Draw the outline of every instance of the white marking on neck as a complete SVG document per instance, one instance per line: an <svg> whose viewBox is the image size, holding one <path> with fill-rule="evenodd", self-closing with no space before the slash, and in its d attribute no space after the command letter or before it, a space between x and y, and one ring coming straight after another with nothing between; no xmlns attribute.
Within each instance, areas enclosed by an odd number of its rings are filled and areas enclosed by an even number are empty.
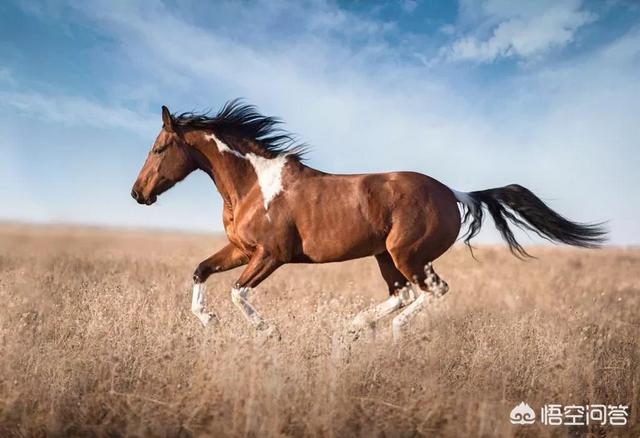
<svg viewBox="0 0 640 438"><path fill-rule="evenodd" d="M230 153L237 157L249 161L256 173L263 199L264 208L267 210L270 203L282 190L282 170L285 165L288 158L286 154L269 159L252 153L248 153L244 155L230 147L215 136L215 134L205 134L205 139L214 141L220 153Z"/></svg>
<svg viewBox="0 0 640 438"><path fill-rule="evenodd" d="M217 138L215 134L211 133L212 134L205 134L204 138L207 140L211 140L214 141L220 153L224 153L226 152L236 156L240 158L245 159L245 157L239 152L231 148L225 143L218 138Z"/></svg>

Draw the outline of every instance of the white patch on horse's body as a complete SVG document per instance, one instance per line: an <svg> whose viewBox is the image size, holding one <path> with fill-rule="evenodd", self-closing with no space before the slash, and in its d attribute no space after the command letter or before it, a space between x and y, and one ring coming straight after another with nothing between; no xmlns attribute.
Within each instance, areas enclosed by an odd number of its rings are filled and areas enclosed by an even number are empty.
<svg viewBox="0 0 640 438"><path fill-rule="evenodd" d="M263 199L264 208L267 210L270 203L282 190L282 172L287 160L287 154L271 158L267 158L251 153L244 155L237 151L231 148L225 143L218 139L214 133L205 135L205 139L214 141L220 153L230 153L240 158L250 162L256 173Z"/></svg>
<svg viewBox="0 0 640 438"><path fill-rule="evenodd" d="M271 159L265 158L252 153L247 153L246 158L252 165L255 169L262 194L265 210L267 210L270 202L282 191L282 170L286 163L287 159L287 155L278 156Z"/></svg>

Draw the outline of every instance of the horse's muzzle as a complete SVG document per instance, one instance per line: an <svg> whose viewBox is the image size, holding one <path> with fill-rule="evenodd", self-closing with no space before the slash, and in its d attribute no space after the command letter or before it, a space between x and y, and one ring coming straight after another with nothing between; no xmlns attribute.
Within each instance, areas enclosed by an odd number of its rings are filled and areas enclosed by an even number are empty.
<svg viewBox="0 0 640 438"><path fill-rule="evenodd" d="M142 205L151 205L156 202L157 198L158 197L154 194L150 195L147 199L139 192L134 189L132 189L131 194L132 198Z"/></svg>

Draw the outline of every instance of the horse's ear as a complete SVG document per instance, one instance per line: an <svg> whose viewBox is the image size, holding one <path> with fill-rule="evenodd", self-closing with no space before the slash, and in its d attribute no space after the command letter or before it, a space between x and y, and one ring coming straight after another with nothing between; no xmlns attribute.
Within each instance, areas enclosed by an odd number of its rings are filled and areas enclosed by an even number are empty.
<svg viewBox="0 0 640 438"><path fill-rule="evenodd" d="M174 124L173 119L168 108L167 107L163 105L162 108L162 118L165 130L172 132L174 131Z"/></svg>

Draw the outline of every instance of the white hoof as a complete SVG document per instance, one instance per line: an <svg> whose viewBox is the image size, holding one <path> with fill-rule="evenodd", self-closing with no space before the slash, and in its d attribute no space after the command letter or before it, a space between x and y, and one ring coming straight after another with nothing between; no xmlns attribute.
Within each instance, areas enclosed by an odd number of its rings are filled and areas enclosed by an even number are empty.
<svg viewBox="0 0 640 438"><path fill-rule="evenodd" d="M281 340L281 335L279 329L274 325L269 324L263 321L262 320L261 324L256 327L259 337L264 341L272 339L279 341Z"/></svg>
<svg viewBox="0 0 640 438"><path fill-rule="evenodd" d="M203 325L205 327L211 324L217 324L218 322L218 318L212 313L205 312L197 314L196 315Z"/></svg>
<svg viewBox="0 0 640 438"><path fill-rule="evenodd" d="M349 327L349 332L358 332L363 330L372 324L368 323L367 318L362 315L357 315L351 322L350 326Z"/></svg>

